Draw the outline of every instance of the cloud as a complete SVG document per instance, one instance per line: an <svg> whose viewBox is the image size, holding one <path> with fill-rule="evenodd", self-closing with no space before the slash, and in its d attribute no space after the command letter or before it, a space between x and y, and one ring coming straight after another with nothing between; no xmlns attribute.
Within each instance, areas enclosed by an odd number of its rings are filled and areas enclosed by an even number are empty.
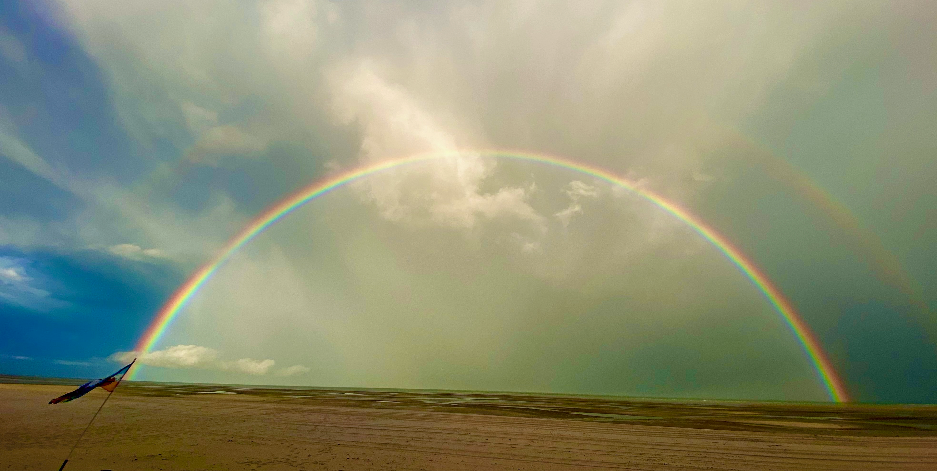
<svg viewBox="0 0 937 474"><path fill-rule="evenodd" d="M301 365L293 365L276 371L275 375L284 377L288 377L306 373L307 373L311 370L309 368Z"/></svg>
<svg viewBox="0 0 937 474"><path fill-rule="evenodd" d="M532 239L514 231L510 236L510 239L516 243L523 254L539 254L543 252L543 246L541 242L535 239Z"/></svg>
<svg viewBox="0 0 937 474"><path fill-rule="evenodd" d="M23 270L20 268L0 268L0 281L17 282L23 281L24 277L19 273Z"/></svg>
<svg viewBox="0 0 937 474"><path fill-rule="evenodd" d="M195 135L200 135L217 124L218 120L218 112L201 107L191 102L184 101L180 105L187 126Z"/></svg>
<svg viewBox="0 0 937 474"><path fill-rule="evenodd" d="M316 23L316 18L321 4L302 0L281 0L279 1L266 1L259 5L263 27L270 48L274 54L281 55L290 60L307 55L315 49L318 34Z"/></svg>
<svg viewBox="0 0 937 474"><path fill-rule="evenodd" d="M700 171L692 171L692 180L699 182L706 182L706 183L714 181L715 177L709 174L704 173Z"/></svg>
<svg viewBox="0 0 937 474"><path fill-rule="evenodd" d="M259 360L248 358L242 358L231 361L219 359L219 351L198 345L176 345L164 349L141 354L135 351L113 353L108 359L126 364L136 358L138 364L173 369L199 369L241 373L252 375L266 375L276 362L271 359ZM292 366L281 371L293 375L301 373L302 366Z"/></svg>
<svg viewBox="0 0 937 474"><path fill-rule="evenodd" d="M137 357L137 363L156 367L175 368L212 368L218 365L218 352L212 349L195 345L177 345L164 349L142 354L135 352L119 352L111 355L110 359L124 363L128 363Z"/></svg>
<svg viewBox="0 0 937 474"><path fill-rule="evenodd" d="M0 358L9 358L14 360L25 361L29 361L34 359L32 357L16 355L0 354Z"/></svg>
<svg viewBox="0 0 937 474"><path fill-rule="evenodd" d="M16 355L2 354L0 354L0 358L7 358L15 360L24 361L29 361L34 359L32 357Z"/></svg>
<svg viewBox="0 0 937 474"><path fill-rule="evenodd" d="M206 164L217 165L220 158L227 155L255 155L263 151L267 145L265 141L252 135L233 125L214 126L207 130L186 154L186 158L191 162Z"/></svg>
<svg viewBox="0 0 937 474"><path fill-rule="evenodd" d="M129 259L136 260L141 260L147 258L159 258L164 256L162 251L154 248L144 249L137 245L128 243L125 243L112 246L108 248L109 252L115 255Z"/></svg>
<svg viewBox="0 0 937 474"><path fill-rule="evenodd" d="M363 61L348 71L334 73L333 82L337 90L334 106L336 118L342 122L359 124L364 130L360 152L360 160L367 163L420 153L451 153L451 157L403 169L395 169L367 179L358 186L371 202L375 203L386 219L404 222L431 222L441 226L463 229L472 229L484 221L500 218L515 218L541 228L543 219L528 203L529 187L504 186L492 192L481 192L482 183L494 172L496 164L473 153L453 154L467 137L460 138L456 128L446 126L405 89L387 82L375 72L376 65Z"/></svg>
<svg viewBox="0 0 937 474"><path fill-rule="evenodd" d="M4 156L36 175L45 179L59 187L64 189L68 189L65 179L45 160L34 152L11 131L0 128L0 156Z"/></svg>
<svg viewBox="0 0 937 474"><path fill-rule="evenodd" d="M571 202L568 207L554 214L555 217L561 222L564 227L568 227L573 216L583 212L580 202L581 198L594 198L598 197L598 191L596 187L589 185L577 180L573 180L564 187L563 191L569 198Z"/></svg>
<svg viewBox="0 0 937 474"><path fill-rule="evenodd" d="M171 203L155 199L152 194L123 186L106 177L85 178L79 173L65 173L63 168L53 165L37 154L11 130L11 126L0 113L0 158L5 157L56 186L72 194L75 200L81 203L80 210L63 221L44 222L26 217L0 215L0 244L10 244L21 247L59 246L85 248L101 248L103 243L121 235L134 236L144 235L146 240L158 243L158 249L141 249L138 253L134 244L121 244L111 247L111 252L129 258L135 255L149 257L171 257L177 260L189 258L200 261L213 252L217 243L225 241L235 230L238 217L231 199L223 195L214 195L200 212L181 211Z"/></svg>
<svg viewBox="0 0 937 474"><path fill-rule="evenodd" d="M574 215L582 213L582 208L580 204L573 202L566 208L554 214L554 216L558 218L564 227L566 227L569 225L570 221Z"/></svg>
<svg viewBox="0 0 937 474"><path fill-rule="evenodd" d="M56 364L68 366L87 367L93 365L89 362L85 361L80 361L58 360L52 361Z"/></svg>
<svg viewBox="0 0 937 474"><path fill-rule="evenodd" d="M564 188L564 192L571 200L577 200L583 197L590 197L594 198L598 196L598 191L596 187L584 183L578 180L573 180Z"/></svg>
<svg viewBox="0 0 937 474"><path fill-rule="evenodd" d="M254 156L264 151L267 146L267 142L245 131L240 127L230 124L218 125L218 112L196 105L192 102L184 101L179 106L182 111L187 128L197 137L197 141L184 154L188 162L212 165L218 165L220 159L228 155L239 155Z"/></svg>
<svg viewBox="0 0 937 474"><path fill-rule="evenodd" d="M243 358L232 362L223 362L219 365L223 371L224 370L243 373L253 375L265 375L268 371L275 363L273 359L257 360L247 358Z"/></svg>
<svg viewBox="0 0 937 474"><path fill-rule="evenodd" d="M31 264L27 259L13 258L0 256L0 299L22 307L42 311L63 307L68 304L53 297L50 292L43 288L41 281L47 279L33 270L26 269Z"/></svg>
<svg viewBox="0 0 937 474"><path fill-rule="evenodd" d="M4 27L0 26L0 57L9 63L21 74L25 74L28 63L27 49L18 38Z"/></svg>

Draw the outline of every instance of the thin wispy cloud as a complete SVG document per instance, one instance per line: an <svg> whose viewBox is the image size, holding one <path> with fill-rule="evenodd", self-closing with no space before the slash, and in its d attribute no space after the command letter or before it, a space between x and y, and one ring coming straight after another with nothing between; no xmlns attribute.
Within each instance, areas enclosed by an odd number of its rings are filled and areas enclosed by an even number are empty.
<svg viewBox="0 0 937 474"><path fill-rule="evenodd" d="M0 301L5 301L21 307L42 311L63 307L66 303L54 297L43 285L41 281L44 277L29 268L31 262L25 259L0 256Z"/></svg>
<svg viewBox="0 0 937 474"><path fill-rule="evenodd" d="M275 375L284 377L288 377L307 373L311 370L309 368L301 365L293 365L276 371Z"/></svg>
<svg viewBox="0 0 937 474"><path fill-rule="evenodd" d="M568 227L571 220L574 216L583 212L580 200L584 198L595 198L599 195L596 187L585 184L582 181L574 180L564 187L563 192L570 198L570 203L568 207L555 213L554 216L562 223L563 227Z"/></svg>
<svg viewBox="0 0 937 474"><path fill-rule="evenodd" d="M131 259L159 258L163 256L163 252L155 248L145 249L135 244L126 243L114 245L108 248L109 252L115 255L126 258Z"/></svg>
<svg viewBox="0 0 937 474"><path fill-rule="evenodd" d="M53 362L58 365L78 367L89 367L93 365L91 362L85 361L58 360L54 360Z"/></svg>

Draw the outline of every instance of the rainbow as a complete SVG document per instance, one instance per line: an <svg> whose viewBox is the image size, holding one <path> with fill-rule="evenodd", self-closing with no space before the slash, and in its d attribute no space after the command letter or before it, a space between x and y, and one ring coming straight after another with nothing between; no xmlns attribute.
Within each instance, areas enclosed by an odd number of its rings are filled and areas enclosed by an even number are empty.
<svg viewBox="0 0 937 474"><path fill-rule="evenodd" d="M933 314L925 300L920 286L903 267L899 259L887 249L879 237L873 232L863 226L853 212L828 192L822 188L806 174L786 160L780 158L765 145L731 127L723 126L721 130L734 143L738 143L747 147L746 154L747 158L761 165L770 177L787 186L798 196L811 203L837 226L844 231L848 242L860 250L857 254L869 262L871 266L885 282L902 292L925 316Z"/></svg>
<svg viewBox="0 0 937 474"><path fill-rule="evenodd" d="M356 168L312 183L278 202L256 217L226 244L215 257L200 268L171 295L138 342L134 351L140 354L151 352L188 301L235 252L269 227L303 205L320 196L364 177L401 166L441 159L469 155L508 159L549 165L589 175L597 179L632 191L685 223L717 248L740 270L749 278L783 318L799 341L831 399L836 402L845 402L849 400L845 387L819 343L816 337L791 304L780 291L755 264L727 239L677 204L652 191L644 189L636 182L605 170L554 156L507 150L460 150L456 151L420 154L381 162ZM137 365L128 373L128 380L133 380L137 370Z"/></svg>

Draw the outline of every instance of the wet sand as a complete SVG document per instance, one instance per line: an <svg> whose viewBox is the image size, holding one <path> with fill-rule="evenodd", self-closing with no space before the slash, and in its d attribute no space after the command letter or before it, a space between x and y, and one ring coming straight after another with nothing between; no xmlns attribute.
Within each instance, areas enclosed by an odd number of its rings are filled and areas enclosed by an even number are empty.
<svg viewBox="0 0 937 474"><path fill-rule="evenodd" d="M322 390L124 383L115 392L70 459L66 470L249 469L744 469L863 469L937 469L937 406L890 406L639 400L514 394ZM0 469L56 469L107 393L99 390L71 403L48 405L48 400L69 390L71 386L0 382Z"/></svg>

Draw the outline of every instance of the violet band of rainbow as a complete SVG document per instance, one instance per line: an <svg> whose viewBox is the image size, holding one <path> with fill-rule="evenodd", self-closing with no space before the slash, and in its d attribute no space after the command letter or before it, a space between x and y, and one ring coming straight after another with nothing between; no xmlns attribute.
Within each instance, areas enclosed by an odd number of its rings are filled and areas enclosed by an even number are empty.
<svg viewBox="0 0 937 474"><path fill-rule="evenodd" d="M751 260L725 237L675 203L654 192L640 187L636 182L596 167L553 156L513 150L458 150L446 152L428 153L387 160L353 169L315 182L281 200L256 217L226 244L216 256L200 268L182 285L176 290L162 307L137 344L135 350L140 354L151 352L187 302L238 249L291 212L314 199L354 181L383 171L411 164L468 155L507 159L545 164L578 172L626 189L644 198L688 225L722 253L753 283L785 321L799 342L814 368L830 399L835 402L848 402L849 398L845 387L812 331L785 296ZM128 372L128 380L134 380L138 365Z"/></svg>

